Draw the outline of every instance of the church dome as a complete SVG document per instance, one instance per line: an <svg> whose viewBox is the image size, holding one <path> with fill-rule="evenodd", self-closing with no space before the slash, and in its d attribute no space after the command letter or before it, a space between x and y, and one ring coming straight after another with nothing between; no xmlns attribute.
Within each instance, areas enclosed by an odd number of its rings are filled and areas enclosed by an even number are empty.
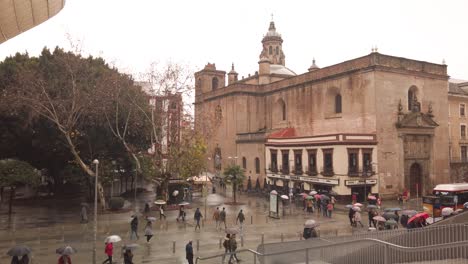
<svg viewBox="0 0 468 264"><path fill-rule="evenodd" d="M275 64L271 64L273 65L270 65L270 74L276 74L285 75L296 76L296 73L291 70L288 68L282 65Z"/></svg>

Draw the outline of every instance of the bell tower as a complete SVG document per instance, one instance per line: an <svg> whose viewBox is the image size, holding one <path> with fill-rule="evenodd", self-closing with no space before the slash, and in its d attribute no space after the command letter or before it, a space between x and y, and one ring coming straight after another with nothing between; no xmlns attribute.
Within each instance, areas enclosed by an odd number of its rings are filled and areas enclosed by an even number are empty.
<svg viewBox="0 0 468 264"><path fill-rule="evenodd" d="M259 57L261 59L265 59L265 58L269 60L271 64L285 65L285 56L283 52L282 47L283 40L280 34L276 30L275 24L272 18L268 31L262 40L263 49Z"/></svg>
<svg viewBox="0 0 468 264"><path fill-rule="evenodd" d="M207 63L203 70L195 73L195 96L200 95L220 88L225 87L225 78L226 72L224 71L216 70L216 67L214 63Z"/></svg>

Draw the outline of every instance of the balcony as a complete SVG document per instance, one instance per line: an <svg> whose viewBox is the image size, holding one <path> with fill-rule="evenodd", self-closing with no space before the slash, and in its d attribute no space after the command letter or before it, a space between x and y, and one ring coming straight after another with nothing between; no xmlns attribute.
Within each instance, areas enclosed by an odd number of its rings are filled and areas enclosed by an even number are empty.
<svg viewBox="0 0 468 264"><path fill-rule="evenodd" d="M285 167L287 166L283 167L280 167L280 172L285 175L288 175L290 171L289 168L290 167Z"/></svg>
<svg viewBox="0 0 468 264"><path fill-rule="evenodd" d="M303 173L302 167L294 167L292 171L292 174L297 175L302 175Z"/></svg>
<svg viewBox="0 0 468 264"><path fill-rule="evenodd" d="M450 159L450 163L468 163L468 157L453 157L451 158Z"/></svg>
<svg viewBox="0 0 468 264"><path fill-rule="evenodd" d="M324 176L334 176L334 173L333 168L326 168L320 173Z"/></svg>

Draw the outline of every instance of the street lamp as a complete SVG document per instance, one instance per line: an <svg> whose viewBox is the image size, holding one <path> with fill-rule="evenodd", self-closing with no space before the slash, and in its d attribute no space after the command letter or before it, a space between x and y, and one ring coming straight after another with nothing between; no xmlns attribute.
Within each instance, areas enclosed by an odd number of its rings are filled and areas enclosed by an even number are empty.
<svg viewBox="0 0 468 264"><path fill-rule="evenodd" d="M96 251L97 231L97 206L98 178L98 168L99 162L96 158L95 160L94 158L93 163L95 166L95 188L94 207L94 237L93 256L93 264L96 264Z"/></svg>

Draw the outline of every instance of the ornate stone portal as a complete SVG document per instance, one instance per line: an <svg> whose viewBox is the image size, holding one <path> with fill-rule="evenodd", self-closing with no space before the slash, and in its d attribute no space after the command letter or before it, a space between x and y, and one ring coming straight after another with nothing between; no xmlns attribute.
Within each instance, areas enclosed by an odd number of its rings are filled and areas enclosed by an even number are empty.
<svg viewBox="0 0 468 264"><path fill-rule="evenodd" d="M402 139L403 154L403 163L404 173L403 188L408 189L412 197L421 196L426 193L430 192L431 181L430 176L433 164L433 158L431 154L433 149L433 139L434 131L438 124L433 120L432 105L428 105L428 113L421 113L420 102L413 102L411 112L403 113L403 108L400 101L398 109L398 121L396 124L399 134Z"/></svg>

